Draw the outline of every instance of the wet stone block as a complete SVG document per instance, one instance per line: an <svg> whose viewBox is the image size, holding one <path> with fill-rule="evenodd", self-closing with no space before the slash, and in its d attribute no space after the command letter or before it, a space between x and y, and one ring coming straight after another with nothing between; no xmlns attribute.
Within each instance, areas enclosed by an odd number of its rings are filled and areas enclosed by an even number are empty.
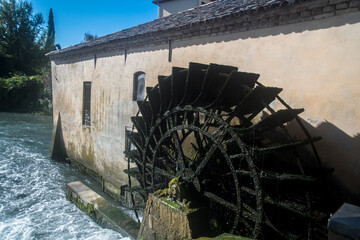
<svg viewBox="0 0 360 240"><path fill-rule="evenodd" d="M350 204L344 203L338 211L329 219L328 228L330 232L329 235L329 240L355 239L360 239L360 207Z"/></svg>
<svg viewBox="0 0 360 240"><path fill-rule="evenodd" d="M126 214L120 209L113 205L97 193L84 184L80 181L75 182L71 182L66 185L66 193L67 199L76 205L80 209L84 212L88 214L93 220L103 227L112 229L121 233L122 235L131 239L135 239L140 226L131 217Z"/></svg>

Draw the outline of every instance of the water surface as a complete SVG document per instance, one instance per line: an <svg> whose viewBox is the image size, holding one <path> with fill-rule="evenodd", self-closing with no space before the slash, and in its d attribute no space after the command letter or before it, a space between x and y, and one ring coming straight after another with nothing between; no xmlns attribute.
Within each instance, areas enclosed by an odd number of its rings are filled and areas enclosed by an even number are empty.
<svg viewBox="0 0 360 240"><path fill-rule="evenodd" d="M0 113L0 239L4 240L31 239L88 239L97 239L106 240L125 239L118 233L111 230L101 228L75 206L65 199L65 186L68 182L80 180L89 185L93 180L83 175L77 170L65 163L56 162L49 159L49 149L52 127L52 117L27 114Z"/></svg>

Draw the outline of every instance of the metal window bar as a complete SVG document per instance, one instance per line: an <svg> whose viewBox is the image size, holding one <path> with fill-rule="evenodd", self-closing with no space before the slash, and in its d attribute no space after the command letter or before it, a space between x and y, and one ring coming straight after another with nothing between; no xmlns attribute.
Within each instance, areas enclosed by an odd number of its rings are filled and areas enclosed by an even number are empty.
<svg viewBox="0 0 360 240"><path fill-rule="evenodd" d="M83 89L83 125L87 126L91 126L91 82L84 82Z"/></svg>

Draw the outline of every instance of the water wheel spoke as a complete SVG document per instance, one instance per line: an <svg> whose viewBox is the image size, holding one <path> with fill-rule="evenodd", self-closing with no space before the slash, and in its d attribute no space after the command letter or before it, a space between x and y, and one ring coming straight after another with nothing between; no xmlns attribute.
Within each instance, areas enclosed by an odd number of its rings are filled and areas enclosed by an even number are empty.
<svg viewBox="0 0 360 240"><path fill-rule="evenodd" d="M183 121L182 119L182 124L184 125L188 125L187 122L188 117L187 119L188 113L188 111L184 111L184 113L182 117Z"/></svg>
<svg viewBox="0 0 360 240"><path fill-rule="evenodd" d="M235 212L235 214L238 210L238 207L234 204L225 200L222 198L210 192L206 191L204 191L203 194L205 196L211 200L231 210Z"/></svg>
<svg viewBox="0 0 360 240"><path fill-rule="evenodd" d="M167 156L169 156L172 161L175 162L176 162L176 158L172 155L170 149L168 149L168 147L164 145L161 146L161 147L164 152L165 152Z"/></svg>
<svg viewBox="0 0 360 240"><path fill-rule="evenodd" d="M203 155L204 153L205 155L205 150L203 144L203 139L201 139L199 132L196 131L194 134L195 135L196 143L198 147L199 151L199 153Z"/></svg>
<svg viewBox="0 0 360 240"><path fill-rule="evenodd" d="M177 131L172 131L171 134L173 138L175 143L175 147L177 151L177 155L179 166L180 164L181 169L185 168L185 159L184 155L180 142L179 135ZM172 118L168 118L168 122L171 129L175 128L174 127L174 124Z"/></svg>
<svg viewBox="0 0 360 240"><path fill-rule="evenodd" d="M200 175L201 172L204 168L210 159L213 155L217 148L217 145L213 143L212 144L210 148L205 155L205 156L200 163L197 168L195 172L196 177L197 176Z"/></svg>
<svg viewBox="0 0 360 240"><path fill-rule="evenodd" d="M310 210L307 205L297 203L285 200L280 200L282 201L277 200L273 200L273 199L267 196L265 197L264 198L264 203L265 203L278 206L278 207L294 213L303 217L317 221L325 219L328 215L321 213L317 212L316 215L312 214Z"/></svg>
<svg viewBox="0 0 360 240"><path fill-rule="evenodd" d="M192 158L190 159L190 163L189 167L192 166L193 166L193 165L197 159L198 157L201 153L200 154L200 149L192 143L191 144L191 145L196 152Z"/></svg>
<svg viewBox="0 0 360 240"><path fill-rule="evenodd" d="M194 112L194 117L192 123L193 126L198 126L199 128L200 124L199 119L199 114L197 111L195 114Z"/></svg>
<svg viewBox="0 0 360 240"><path fill-rule="evenodd" d="M176 177L176 176L158 167L154 166L153 166L149 163L146 164L147 167L152 167L150 168L154 169L154 173L159 174L163 176L169 178L167 179L172 179Z"/></svg>
<svg viewBox="0 0 360 240"><path fill-rule="evenodd" d="M202 131L206 131L209 129L205 129L209 127L209 125L213 119L211 118L213 117L206 117L205 115L205 120L203 124L201 126L201 131L204 132Z"/></svg>
<svg viewBox="0 0 360 240"><path fill-rule="evenodd" d="M285 200L275 200L271 198L268 196L264 196L263 198L263 202L267 204L275 205L278 207L294 213L303 217L305 217L309 219L318 220L323 219L327 216L325 214L319 213L316 215L311 214L310 210L309 209L306 205L298 203ZM245 187L241 187L242 191L253 196L256 196L256 192L253 190Z"/></svg>
<svg viewBox="0 0 360 240"><path fill-rule="evenodd" d="M126 132L127 136L131 142L137 149L141 154L144 151L142 147L140 134L139 133L131 132Z"/></svg>
<svg viewBox="0 0 360 240"><path fill-rule="evenodd" d="M246 227L241 229L242 230L244 230L250 234L252 234L255 228L249 223L247 218L243 216L240 216L239 221Z"/></svg>
<svg viewBox="0 0 360 240"><path fill-rule="evenodd" d="M141 174L138 168L137 167L133 167L135 168L125 169L123 171L124 173L131 176L131 177L135 177L133 178L140 180L141 178Z"/></svg>
<svg viewBox="0 0 360 240"><path fill-rule="evenodd" d="M218 133L222 133L219 135L223 136L225 134L223 130L224 126L218 126L215 131L212 132L211 135L216 138L216 136Z"/></svg>
<svg viewBox="0 0 360 240"><path fill-rule="evenodd" d="M141 158L138 150L136 149L132 150L128 150L124 151L125 158L130 159L130 160L135 162L139 162Z"/></svg>
<svg viewBox="0 0 360 240"><path fill-rule="evenodd" d="M230 160L231 159L241 159L245 157L246 156L248 155L241 153L239 154L237 154L229 155Z"/></svg>
<svg viewBox="0 0 360 240"><path fill-rule="evenodd" d="M230 139L226 139L228 140L223 141L223 145L228 145L235 142L235 139L231 138Z"/></svg>
<svg viewBox="0 0 360 240"><path fill-rule="evenodd" d="M259 214L257 214L256 210L255 210L251 207L245 203L242 203L242 209L241 214L243 219L246 219L251 221L254 225L254 227L252 227L250 226L249 230L251 230L251 234L256 240L261 231L261 225L260 225L262 217L259 217Z"/></svg>
<svg viewBox="0 0 360 240"><path fill-rule="evenodd" d="M317 177L310 176L304 175L291 174L283 173L278 173L267 171L262 171L259 173L259 177L263 180L268 180L287 181L296 181L311 182L315 182L319 180ZM246 176L252 177L252 172L244 170L236 170L237 175ZM232 173L227 173L230 174Z"/></svg>
<svg viewBox="0 0 360 240"><path fill-rule="evenodd" d="M296 240L301 239L301 236L297 235L277 229L270 221L268 218L266 218L264 223L271 228L280 235L284 238L288 240Z"/></svg>
<svg viewBox="0 0 360 240"><path fill-rule="evenodd" d="M287 149L302 146L307 145L307 144L319 141L323 138L320 137L312 137L314 138L309 138L305 140L298 141L294 141L289 143L278 145L271 146L265 147L254 147L250 146L248 147L256 151L265 152L269 152L287 150Z"/></svg>
<svg viewBox="0 0 360 240"><path fill-rule="evenodd" d="M168 179L172 179L176 177L176 176L170 173L159 168L155 167L155 173L157 173L168 178Z"/></svg>
<svg viewBox="0 0 360 240"><path fill-rule="evenodd" d="M254 223L255 223L259 220L255 217L257 216L247 211L242 210L241 213L241 214L244 218L253 222Z"/></svg>
<svg viewBox="0 0 360 240"><path fill-rule="evenodd" d="M266 171L262 171L260 174L260 178L264 179L268 179L282 181L296 181L311 182L315 182L319 180L317 177L310 176L304 175L291 174L283 173L279 173Z"/></svg>

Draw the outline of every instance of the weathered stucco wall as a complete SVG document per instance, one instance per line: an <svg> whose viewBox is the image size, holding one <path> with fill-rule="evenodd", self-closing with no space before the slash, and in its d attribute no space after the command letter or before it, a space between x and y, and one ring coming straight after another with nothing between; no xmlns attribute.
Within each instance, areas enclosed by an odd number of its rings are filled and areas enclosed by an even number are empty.
<svg viewBox="0 0 360 240"><path fill-rule="evenodd" d="M326 166L335 168L335 176L346 189L356 194L360 194L360 111L358 107L360 103L360 13L353 13L326 19L233 34L212 36L182 41L173 41L172 46L172 62L168 62L168 45L148 47L128 50L126 61L122 51L97 54L96 67L94 65L94 55L71 60L57 60L52 62L53 80L54 116L61 112L65 143L69 156L82 162L86 165L104 175L109 175L125 183L127 178L121 171L127 166L123 156L125 143L124 128L131 125L130 116L135 114L137 110L136 103L132 101L133 74L138 71L146 72L146 84L150 86L156 84L158 75L170 75L172 66L187 67L189 62L214 63L237 66L240 71L260 73L259 81L266 85L280 87L284 89L281 95L293 108L306 108L301 116L313 135L321 135L324 139L317 145L322 160ZM92 81L91 113L92 121L91 127L82 127L82 93L83 81Z"/></svg>

